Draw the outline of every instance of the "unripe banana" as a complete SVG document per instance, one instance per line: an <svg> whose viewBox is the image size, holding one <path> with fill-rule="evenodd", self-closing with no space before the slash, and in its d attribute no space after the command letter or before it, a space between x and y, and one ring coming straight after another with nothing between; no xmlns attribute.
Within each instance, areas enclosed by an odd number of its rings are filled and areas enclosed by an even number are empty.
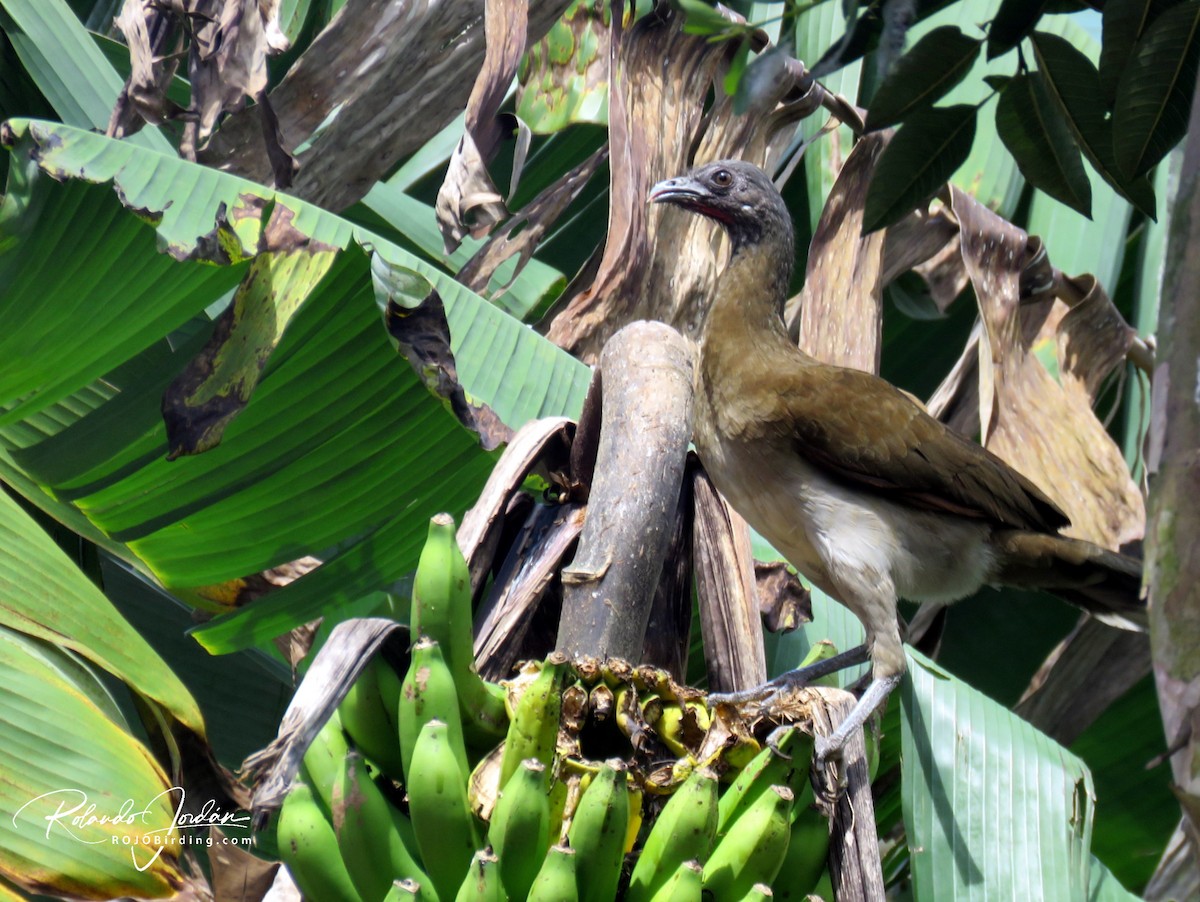
<svg viewBox="0 0 1200 902"><path fill-rule="evenodd" d="M488 841L499 860L499 872L507 895L514 900L526 898L542 864L549 841L550 808L544 774L545 766L538 760L531 758L522 761L516 772L505 785L494 808L488 834Z"/></svg>
<svg viewBox="0 0 1200 902"><path fill-rule="evenodd" d="M383 898L395 879L411 878L423 883L429 880L412 855L395 823L392 807L368 773L365 761L357 752L351 751L345 758L336 782L333 795L333 822L342 858L360 896L369 902Z"/></svg>
<svg viewBox="0 0 1200 902"><path fill-rule="evenodd" d="M756 797L747 810L738 817L734 828L718 841L704 869L703 879L704 889L718 899L737 900L748 894L755 883L771 883L779 872L785 858L790 834L790 810L794 795L787 786L773 785Z"/></svg>
<svg viewBox="0 0 1200 902"><path fill-rule="evenodd" d="M777 734L774 748L767 744L742 770L719 799L717 832L719 836L728 832L732 824L767 787L773 784L788 785L795 795L801 795L808 784L812 752L812 738L794 727Z"/></svg>
<svg viewBox="0 0 1200 902"><path fill-rule="evenodd" d="M643 822L643 813L644 791L642 787L627 779L626 784L628 799L628 818L622 852L627 854L633 850Z"/></svg>
<svg viewBox="0 0 1200 902"><path fill-rule="evenodd" d="M774 892L769 885L762 883L756 883L747 894L743 897L742 902L766 902L775 898Z"/></svg>
<svg viewBox="0 0 1200 902"><path fill-rule="evenodd" d="M410 623L413 635L427 636L438 642L458 690L464 730L469 737L492 744L503 736L509 725L504 709L502 688L485 682L474 669L472 592L468 565L457 543L453 518L443 513L431 518L427 540L419 560L414 582Z"/></svg>
<svg viewBox="0 0 1200 902"><path fill-rule="evenodd" d="M562 700L562 678L566 671L565 658L552 654L541 664L536 677L526 684L514 708L511 722L506 735L500 773L500 786L505 786L523 760L531 758L538 760L545 766L547 776L553 764L558 734Z"/></svg>
<svg viewBox="0 0 1200 902"><path fill-rule="evenodd" d="M504 889L499 872L497 856L487 849L477 850L471 861L468 872L455 898L455 902L505 902L508 898Z"/></svg>
<svg viewBox="0 0 1200 902"><path fill-rule="evenodd" d="M781 878L776 881L779 885L775 895L778 899L797 900L805 899L815 888L825 870L830 840L830 822L813 804L811 786L804 796L797 798L793 810L793 819L787 853L780 871Z"/></svg>
<svg viewBox="0 0 1200 902"><path fill-rule="evenodd" d="M398 729L400 750L405 773L408 773L414 748L422 727L430 720L437 719L446 723L448 739L460 766L466 774L470 772L464 741L458 694L453 677L437 642L427 637L421 637L413 647L410 667L402 683L398 701Z"/></svg>
<svg viewBox="0 0 1200 902"><path fill-rule="evenodd" d="M411 879L396 880L382 902L439 902L435 893L424 884Z"/></svg>
<svg viewBox="0 0 1200 902"><path fill-rule="evenodd" d="M624 844L629 816L629 799L626 787L627 773L625 764L619 759L612 759L603 764L582 795L574 813L568 834L571 847L577 851L576 868L577 885L581 902L610 902L614 899L624 857Z"/></svg>
<svg viewBox="0 0 1200 902"><path fill-rule="evenodd" d="M576 860L576 851L567 845L555 844L548 852L530 890L527 902L577 902L579 897L575 864Z"/></svg>
<svg viewBox="0 0 1200 902"><path fill-rule="evenodd" d="M475 850L481 846L469 807L466 792L467 775L462 771L450 747L446 724L433 719L422 728L413 753L411 773L407 784L410 812L422 861L440 899L453 899L462 883Z"/></svg>
<svg viewBox="0 0 1200 902"><path fill-rule="evenodd" d="M396 721L400 681L389 663L380 656L376 656L365 667L340 703L338 711L342 725L356 748L388 774L400 779L403 773Z"/></svg>
<svg viewBox="0 0 1200 902"><path fill-rule="evenodd" d="M349 748L337 710L334 710L312 741L303 756L303 765L312 788L326 813L327 817L331 817L333 787Z"/></svg>
<svg viewBox="0 0 1200 902"><path fill-rule="evenodd" d="M698 861L688 860L680 864L673 873L669 874L661 887L650 898L652 902L700 902L702 895L702 866Z"/></svg>
<svg viewBox="0 0 1200 902"><path fill-rule="evenodd" d="M654 822L632 874L627 896L628 902L640 902L653 898L685 862L694 859L703 864L712 850L717 827L719 781L716 772L707 768L698 768L676 789Z"/></svg>
<svg viewBox="0 0 1200 902"><path fill-rule="evenodd" d="M302 782L292 786L278 813L277 840L280 859L288 868L297 886L306 898L323 902L362 902L341 857L335 833L308 785Z"/></svg>

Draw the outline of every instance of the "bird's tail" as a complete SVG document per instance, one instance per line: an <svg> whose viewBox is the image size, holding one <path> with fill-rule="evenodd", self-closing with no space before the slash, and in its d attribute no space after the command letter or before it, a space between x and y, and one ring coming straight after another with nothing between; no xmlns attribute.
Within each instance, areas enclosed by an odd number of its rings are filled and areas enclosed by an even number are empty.
<svg viewBox="0 0 1200 902"><path fill-rule="evenodd" d="M997 552L997 568L993 580L1008 586L1044 589L1088 611L1102 621L1122 629L1145 630L1147 621L1145 600L1141 596L1142 561L1137 558L1105 549L1087 541L1039 533L1013 530L994 533L991 543Z"/></svg>

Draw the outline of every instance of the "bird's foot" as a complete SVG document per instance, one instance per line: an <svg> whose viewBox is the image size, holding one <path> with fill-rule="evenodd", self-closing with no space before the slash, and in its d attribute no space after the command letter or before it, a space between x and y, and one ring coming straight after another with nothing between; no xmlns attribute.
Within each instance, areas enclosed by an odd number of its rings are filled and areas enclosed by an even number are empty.
<svg viewBox="0 0 1200 902"><path fill-rule="evenodd" d="M749 702L765 702L808 685L815 680L851 666L863 663L868 660L868 650L864 644L804 667L785 672L771 680L750 689L726 693L713 693L708 696L709 704L743 704Z"/></svg>

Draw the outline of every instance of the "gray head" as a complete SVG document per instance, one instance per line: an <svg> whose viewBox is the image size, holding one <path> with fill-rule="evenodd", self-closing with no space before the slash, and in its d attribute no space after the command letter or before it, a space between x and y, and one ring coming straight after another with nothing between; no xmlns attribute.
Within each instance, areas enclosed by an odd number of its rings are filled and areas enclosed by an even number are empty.
<svg viewBox="0 0 1200 902"><path fill-rule="evenodd" d="M712 219L721 224L730 236L733 252L767 241L780 242L787 248L789 257L794 242L791 218L783 199L767 174L755 165L743 161L723 160L696 167L684 175L660 182L651 189L649 200L653 203L671 203Z"/></svg>

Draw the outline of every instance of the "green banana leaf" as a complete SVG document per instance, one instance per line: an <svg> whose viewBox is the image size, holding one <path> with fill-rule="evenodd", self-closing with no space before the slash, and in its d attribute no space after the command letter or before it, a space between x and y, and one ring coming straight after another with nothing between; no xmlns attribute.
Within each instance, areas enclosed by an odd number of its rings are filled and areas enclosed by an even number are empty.
<svg viewBox="0 0 1200 902"><path fill-rule="evenodd" d="M116 700L92 668L101 667L202 737L206 729L195 700L167 665L42 530L7 494L0 493L0 710L0 771L6 775L0 786L0 875L28 889L92 896L101 887L112 895L163 896L183 881L176 849L150 862L155 846L140 844L146 836L169 837L177 800L170 792L170 780L148 750L132 735ZM104 823L72 822L91 803L97 815L116 816L127 799L130 811L148 810L147 818L126 818Z"/></svg>
<svg viewBox="0 0 1200 902"><path fill-rule="evenodd" d="M0 315L9 325L0 352L27 363L0 378L1 432L15 466L59 502L67 501L110 538L122 543L166 586L212 585L319 550L354 568L359 585L334 568L321 568L290 587L294 595L328 606L389 583L411 569L420 546L420 523L439 508L462 512L474 499L493 461L427 391L408 365L396 357L379 322L372 262L436 287L445 303L460 379L470 398L487 403L509 424L579 409L590 371L435 267L360 227L285 195L184 161L61 125L18 120L8 123L22 159L14 168L3 219L11 248L0 260L12 286ZM205 310L229 292L247 268L243 262L214 267L204 256L240 261L252 256L263 229L250 211L272 206L313 242L337 249L324 272L300 273L293 319L268 337L267 346L279 341L250 403L232 423L219 446L205 454L168 462L157 397L187 357L162 351L161 341L183 329L193 339ZM316 615L302 604L284 619L271 619L272 636ZM30 430L33 416L53 411L53 429ZM256 607L236 615L243 623L274 614ZM98 296L76 289L99 276ZM56 349L39 359L28 352L42 346Z"/></svg>

